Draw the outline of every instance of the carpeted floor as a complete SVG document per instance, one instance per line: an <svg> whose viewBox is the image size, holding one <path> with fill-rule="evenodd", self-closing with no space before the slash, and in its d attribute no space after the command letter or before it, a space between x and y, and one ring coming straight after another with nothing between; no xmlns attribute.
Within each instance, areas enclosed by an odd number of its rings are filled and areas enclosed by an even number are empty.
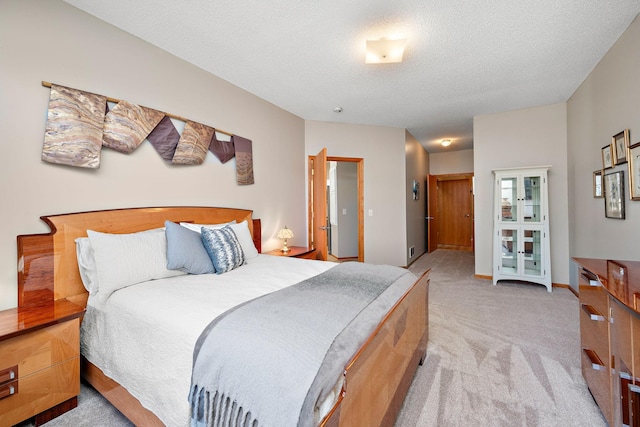
<svg viewBox="0 0 640 427"><path fill-rule="evenodd" d="M543 286L513 282L500 282L495 287L490 280L474 279L473 253L439 250L423 256L409 268L417 274L431 268L429 317L430 333L426 363L417 372L396 425L404 427L453 426L599 426L606 426L606 422L591 396L581 375L578 300L568 289L556 288L549 294Z"/></svg>
<svg viewBox="0 0 640 427"><path fill-rule="evenodd" d="M418 369L395 427L501 426L580 427L607 425L589 393L580 371L578 300L568 289L556 289L549 294L543 286L500 282L496 287L488 280L475 279L473 253L439 250L421 257L409 267L418 275L431 267L430 304L430 337L425 364ZM85 426L132 426L129 422L90 387L83 385L77 408L49 422L48 427ZM22 427L31 425L23 422Z"/></svg>

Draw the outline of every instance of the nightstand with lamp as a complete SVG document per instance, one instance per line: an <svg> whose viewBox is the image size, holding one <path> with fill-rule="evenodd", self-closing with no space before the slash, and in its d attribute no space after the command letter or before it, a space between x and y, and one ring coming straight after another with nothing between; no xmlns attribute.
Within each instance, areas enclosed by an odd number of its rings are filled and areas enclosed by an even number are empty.
<svg viewBox="0 0 640 427"><path fill-rule="evenodd" d="M286 226L278 231L277 237L283 240L283 244L282 248L266 252L270 255L292 257L316 260L316 252L314 248L308 247L294 246L288 247L288 240L294 237L293 231Z"/></svg>

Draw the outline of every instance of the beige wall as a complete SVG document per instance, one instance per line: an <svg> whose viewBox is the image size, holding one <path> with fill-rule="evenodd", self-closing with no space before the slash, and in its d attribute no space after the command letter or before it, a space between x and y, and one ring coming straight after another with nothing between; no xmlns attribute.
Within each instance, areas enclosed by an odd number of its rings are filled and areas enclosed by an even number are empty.
<svg viewBox="0 0 640 427"><path fill-rule="evenodd" d="M434 153L429 155L429 160L430 174L435 175L467 173L473 173L474 169L474 150L462 150L450 152Z"/></svg>
<svg viewBox="0 0 640 427"><path fill-rule="evenodd" d="M38 218L42 215L122 207L169 205L213 205L254 209L254 216L263 220L263 248L268 251L281 243L273 236L285 223L296 232L292 245L306 244L304 120L297 117L181 60L58 0L2 0L0 17L0 121L3 132L1 140L3 163L0 173L0 198L3 208L0 238L0 309L16 306L16 235L47 232L48 228ZM235 164L233 160L222 166L211 154L202 166L172 167L166 165L147 142L129 156L104 149L99 170L87 170L45 163L40 160L50 90L41 85L42 80L48 81L142 104L229 131L253 140L255 186L238 186L235 181Z"/></svg>
<svg viewBox="0 0 640 427"><path fill-rule="evenodd" d="M476 247L475 260L475 274L492 276L493 214L493 169L549 165L549 201L550 219L552 282L559 284L569 284L569 241L567 200L568 196L567 169L567 134L566 103L551 105L474 117L475 230Z"/></svg>
<svg viewBox="0 0 640 427"><path fill-rule="evenodd" d="M640 142L640 82L638 78L640 67L640 18L636 17L630 26L571 97L567 104L570 195L569 193L571 235L570 250L571 256L621 259L626 260L640 260L640 201L629 201L628 164L623 164L604 172L624 171L626 198L625 202L626 220L604 218L604 199L592 197L592 172L602 167L601 148L611 141L611 137L626 128L630 129L631 143Z"/></svg>
<svg viewBox="0 0 640 427"><path fill-rule="evenodd" d="M408 132L406 132L405 150L406 152L406 169L407 225L406 232L407 246L405 251L407 258L407 265L413 262L421 255L426 252L426 215L427 187L426 178L429 174L430 155L416 139ZM413 200L412 185L414 179L420 183L419 200ZM409 248L414 246L414 252L413 256L409 256Z"/></svg>
<svg viewBox="0 0 640 427"><path fill-rule="evenodd" d="M364 207L365 211L364 236L364 246L365 261L374 264L406 265L406 239L405 235L406 225L405 129L373 126L354 125L314 121L305 121L305 137L306 155L314 155L326 147L328 156L364 158Z"/></svg>

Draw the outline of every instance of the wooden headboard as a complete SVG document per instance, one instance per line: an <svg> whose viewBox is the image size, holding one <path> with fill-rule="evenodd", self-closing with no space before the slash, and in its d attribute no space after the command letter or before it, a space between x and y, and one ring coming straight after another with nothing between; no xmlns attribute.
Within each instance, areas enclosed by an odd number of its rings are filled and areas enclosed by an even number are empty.
<svg viewBox="0 0 640 427"><path fill-rule="evenodd" d="M149 208L133 208L62 214L40 217L50 228L51 232L44 234L21 235L17 237L18 253L18 307L44 305L56 300L65 298L85 308L88 294L81 281L76 256L75 238L87 236L86 229L109 233L131 233L164 226L165 220L206 224L224 223L234 220L240 222L247 220L256 247L261 253L261 225L259 219L252 219L252 210L209 207L151 207Z"/></svg>

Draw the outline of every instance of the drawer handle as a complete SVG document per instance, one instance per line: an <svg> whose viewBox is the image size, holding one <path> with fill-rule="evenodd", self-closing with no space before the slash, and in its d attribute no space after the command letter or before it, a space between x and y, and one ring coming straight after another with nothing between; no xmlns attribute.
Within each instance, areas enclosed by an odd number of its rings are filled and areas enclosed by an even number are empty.
<svg viewBox="0 0 640 427"><path fill-rule="evenodd" d="M11 367L0 371L0 384L10 381L11 381L15 380L18 376L18 365Z"/></svg>
<svg viewBox="0 0 640 427"><path fill-rule="evenodd" d="M595 278L584 273L582 273L583 278L585 278L588 284L593 287L598 287L600 286L600 282L598 281L597 277Z"/></svg>
<svg viewBox="0 0 640 427"><path fill-rule="evenodd" d="M606 368L604 364L595 351L588 349L583 349L584 353L586 354L590 361L592 365L592 369L595 370L605 370Z"/></svg>
<svg viewBox="0 0 640 427"><path fill-rule="evenodd" d="M15 382L0 386L0 400L9 397L18 393L18 383L16 380Z"/></svg>
<svg viewBox="0 0 640 427"><path fill-rule="evenodd" d="M590 319L596 321L605 321L605 320L604 316L599 313L593 306L586 304L581 304L582 309L589 315Z"/></svg>

